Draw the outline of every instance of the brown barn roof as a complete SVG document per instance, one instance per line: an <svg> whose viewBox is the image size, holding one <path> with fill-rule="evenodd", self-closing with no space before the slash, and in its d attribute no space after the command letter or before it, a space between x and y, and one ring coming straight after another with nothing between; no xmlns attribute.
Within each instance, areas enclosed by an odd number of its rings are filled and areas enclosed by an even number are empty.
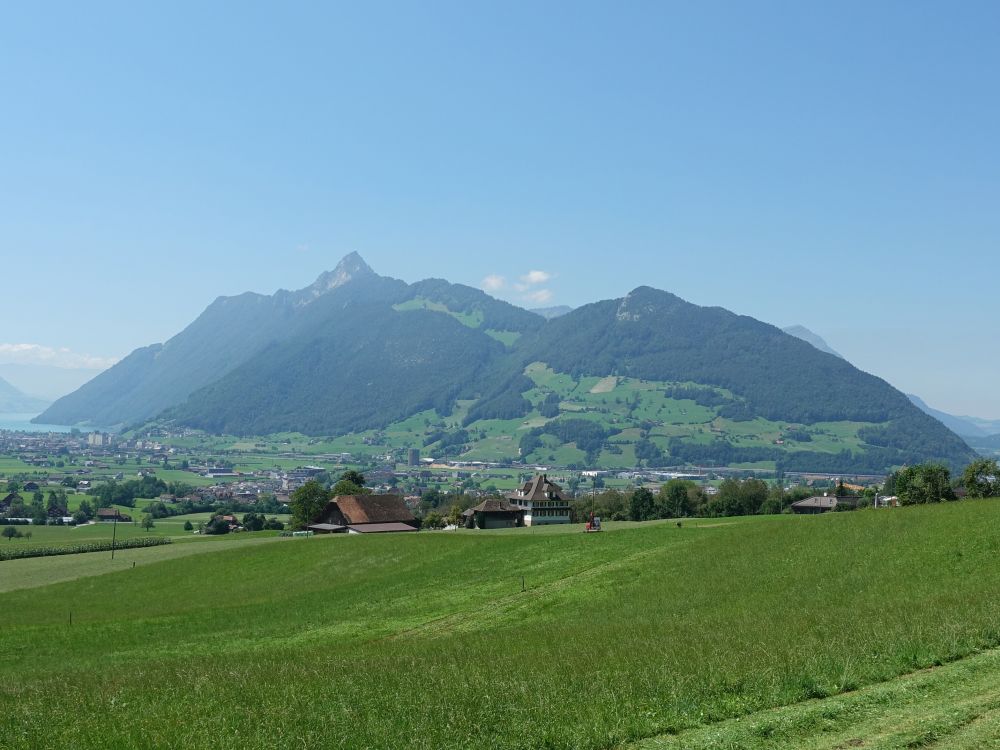
<svg viewBox="0 0 1000 750"><path fill-rule="evenodd" d="M333 523L341 525L349 525L379 523L414 523L415 518L400 496L389 494L385 495L342 495L336 497L328 504L317 518L313 519L315 523Z"/></svg>

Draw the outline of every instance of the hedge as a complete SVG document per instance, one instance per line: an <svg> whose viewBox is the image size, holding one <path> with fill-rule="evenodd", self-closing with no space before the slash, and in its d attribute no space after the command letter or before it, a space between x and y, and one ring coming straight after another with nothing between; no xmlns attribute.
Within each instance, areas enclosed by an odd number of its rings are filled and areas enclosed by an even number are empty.
<svg viewBox="0 0 1000 750"><path fill-rule="evenodd" d="M27 547L0 547L0 561L37 557L109 551L113 549L119 550L157 546L172 543L171 539L167 537L139 537L114 542L108 541L98 541L62 546L41 547L37 546Z"/></svg>

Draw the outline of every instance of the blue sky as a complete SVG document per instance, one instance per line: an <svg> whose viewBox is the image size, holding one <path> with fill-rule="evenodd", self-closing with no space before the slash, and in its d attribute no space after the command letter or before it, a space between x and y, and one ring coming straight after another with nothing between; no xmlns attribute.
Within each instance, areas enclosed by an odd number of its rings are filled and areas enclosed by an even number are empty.
<svg viewBox="0 0 1000 750"><path fill-rule="evenodd" d="M949 411L1000 418L995 294L1000 268L1000 102L1000 4L968 2L706 2L627 3L230 3L7 4L0 12L0 240L4 261L0 360L46 359L68 365L99 364L178 332L218 295L301 287L355 249L379 272L412 281L431 276L480 286L505 278L495 294L527 306L587 303L647 284L781 325L800 323L816 331L857 365Z"/></svg>

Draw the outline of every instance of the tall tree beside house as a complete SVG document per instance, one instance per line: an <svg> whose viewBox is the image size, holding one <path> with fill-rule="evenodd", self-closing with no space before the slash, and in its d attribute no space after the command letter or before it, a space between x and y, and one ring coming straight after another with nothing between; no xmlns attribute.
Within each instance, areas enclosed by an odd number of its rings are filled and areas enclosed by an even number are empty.
<svg viewBox="0 0 1000 750"><path fill-rule="evenodd" d="M1000 496L1000 465L995 459L981 458L969 464L965 469L962 476L962 484L965 488L968 496L975 498L996 497Z"/></svg>
<svg viewBox="0 0 1000 750"><path fill-rule="evenodd" d="M919 464L914 466L906 467L897 472L895 478L895 490L901 504L905 505L942 502L956 499L955 494L951 486L950 473L946 466L938 464Z"/></svg>
<svg viewBox="0 0 1000 750"><path fill-rule="evenodd" d="M331 496L346 495L371 494L371 490L364 486L366 480L362 473L353 470L348 470L342 474L336 484L331 488Z"/></svg>
<svg viewBox="0 0 1000 750"><path fill-rule="evenodd" d="M704 497L694 482L677 479L672 479L662 485L656 498L658 514L661 518L671 518L686 517L696 515Z"/></svg>
<svg viewBox="0 0 1000 750"><path fill-rule="evenodd" d="M296 528L302 528L309 524L319 514L329 501L332 495L323 485L315 481L308 481L290 494L290 508L292 512L292 525ZM345 494L357 494L355 493L341 493Z"/></svg>
<svg viewBox="0 0 1000 750"><path fill-rule="evenodd" d="M642 487L633 491L629 500L629 518L633 521L644 521L655 517L655 510L654 495L647 489Z"/></svg>

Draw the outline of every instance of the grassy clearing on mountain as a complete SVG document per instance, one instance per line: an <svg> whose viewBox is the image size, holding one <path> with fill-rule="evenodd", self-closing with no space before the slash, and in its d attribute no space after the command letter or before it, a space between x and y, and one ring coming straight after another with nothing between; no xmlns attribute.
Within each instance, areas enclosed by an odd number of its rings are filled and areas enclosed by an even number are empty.
<svg viewBox="0 0 1000 750"><path fill-rule="evenodd" d="M845 691L969 654L1000 642L999 514L994 500L953 504L815 517L759 517L719 523L649 524L601 533L423 533L403 536L331 537L236 547L0 596L0 746L147 747L462 747L603 748ZM107 721L108 712L126 712L128 720Z"/></svg>

